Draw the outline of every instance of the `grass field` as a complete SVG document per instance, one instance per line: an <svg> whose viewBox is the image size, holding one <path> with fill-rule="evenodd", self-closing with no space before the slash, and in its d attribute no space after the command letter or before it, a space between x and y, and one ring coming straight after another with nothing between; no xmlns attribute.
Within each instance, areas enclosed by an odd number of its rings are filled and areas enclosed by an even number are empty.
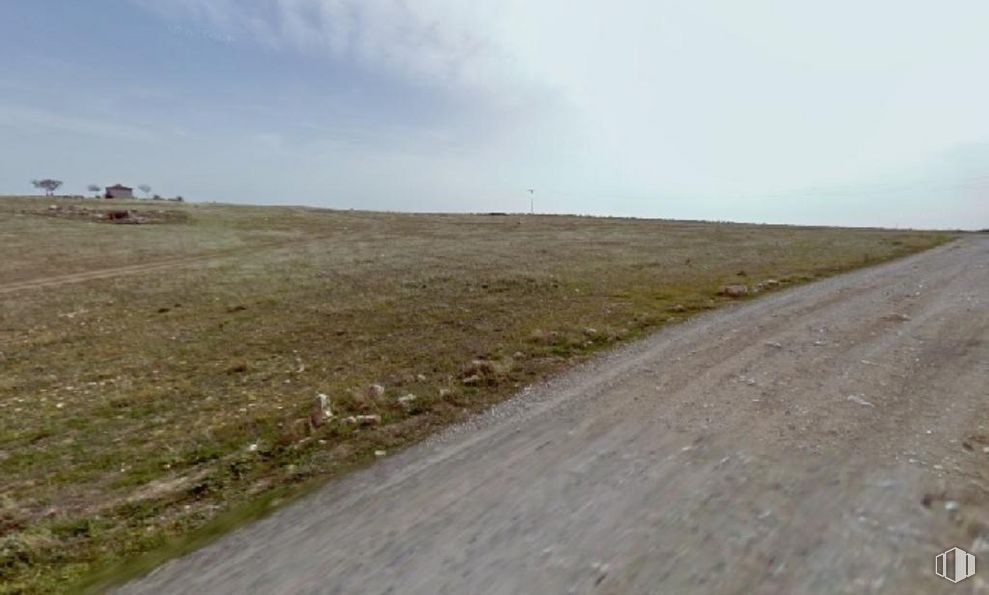
<svg viewBox="0 0 989 595"><path fill-rule="evenodd" d="M47 206L68 201L34 198L0 198L0 593L69 591L80 580L142 554L168 552L248 518L306 486L374 461L376 451L393 452L589 355L731 300L718 294L725 284L778 282L780 288L922 250L949 239L948 234L552 216L419 215L162 203L128 203L127 208L181 212L160 225L125 225L54 216ZM334 417L313 425L309 416L318 393L327 394ZM104 201L71 201L95 208L108 208ZM357 415L373 416L366 425L346 420Z"/></svg>

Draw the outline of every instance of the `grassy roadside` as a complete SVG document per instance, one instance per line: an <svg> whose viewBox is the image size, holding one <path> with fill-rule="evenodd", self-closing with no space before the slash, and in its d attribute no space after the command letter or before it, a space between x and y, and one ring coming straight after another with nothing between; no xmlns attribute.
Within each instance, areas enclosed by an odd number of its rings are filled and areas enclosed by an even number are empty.
<svg viewBox="0 0 989 595"><path fill-rule="evenodd" d="M7 258L0 262L0 284L198 254L224 256L174 269L2 295L0 319L0 593L65 591L87 579L123 576L192 547L332 477L374 461L376 451L392 452L597 352L728 301L717 293L725 284L788 286L926 249L951 237L930 233L566 217L411 215L209 205L142 205L134 208L179 209L185 216L176 224L122 226L41 215L51 200L0 199L0 234ZM334 417L314 426L309 420L315 396L327 394ZM346 421L362 415L373 421L365 425Z"/></svg>

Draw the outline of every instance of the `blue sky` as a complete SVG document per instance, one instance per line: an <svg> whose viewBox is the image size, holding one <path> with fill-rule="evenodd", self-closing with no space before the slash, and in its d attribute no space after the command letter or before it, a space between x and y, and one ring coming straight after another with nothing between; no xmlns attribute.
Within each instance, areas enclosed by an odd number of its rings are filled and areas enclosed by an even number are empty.
<svg viewBox="0 0 989 595"><path fill-rule="evenodd" d="M989 227L989 82L983 74L989 59L989 5L984 2L845 1L623 0L607 4L585 0L415 0L15 0L4 4L0 35L0 193L26 193L34 177L65 179L67 192L82 193L88 183L150 184L157 192L199 200L418 211L526 211L530 186L539 211L774 222L930 227Z"/></svg>

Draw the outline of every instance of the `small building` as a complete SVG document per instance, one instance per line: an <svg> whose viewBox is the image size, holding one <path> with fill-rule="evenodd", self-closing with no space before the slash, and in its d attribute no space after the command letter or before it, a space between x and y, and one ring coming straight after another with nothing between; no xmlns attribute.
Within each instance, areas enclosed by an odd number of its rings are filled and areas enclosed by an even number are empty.
<svg viewBox="0 0 989 595"><path fill-rule="evenodd" d="M107 187L105 193L105 198L109 199L120 198L133 198L133 189L119 184L113 186Z"/></svg>

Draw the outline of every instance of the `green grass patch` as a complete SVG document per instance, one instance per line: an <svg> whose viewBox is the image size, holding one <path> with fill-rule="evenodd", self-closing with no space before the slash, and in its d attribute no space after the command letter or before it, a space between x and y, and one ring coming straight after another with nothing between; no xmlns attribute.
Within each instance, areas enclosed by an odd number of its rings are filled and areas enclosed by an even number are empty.
<svg viewBox="0 0 989 595"><path fill-rule="evenodd" d="M741 283L771 291L930 248L953 237L938 233L539 216L408 215L212 205L152 205L182 211L169 225L120 226L29 214L48 203L37 199L0 199L0 233L5 239L5 257L0 263L0 288L25 281L172 259L193 259L171 268L4 294L0 318L0 544L0 593L49 593L105 585L108 579L130 576L195 547L343 473L374 462L374 450L395 451L514 394L521 388L607 349L733 300L718 294L724 285ZM320 425L309 420L318 393L328 394L335 418ZM378 424L350 423L359 416L371 416Z"/></svg>

